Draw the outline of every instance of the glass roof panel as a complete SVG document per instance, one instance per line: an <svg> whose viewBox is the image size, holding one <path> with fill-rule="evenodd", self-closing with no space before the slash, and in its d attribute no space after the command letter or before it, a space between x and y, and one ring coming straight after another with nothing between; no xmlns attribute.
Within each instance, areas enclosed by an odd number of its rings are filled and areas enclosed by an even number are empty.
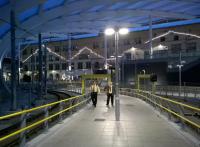
<svg viewBox="0 0 200 147"><path fill-rule="evenodd" d="M43 5L43 10L49 10L61 5L64 4L65 0L47 0Z"/></svg>
<svg viewBox="0 0 200 147"><path fill-rule="evenodd" d="M163 6L164 8L167 4L168 6L168 2L169 4L170 2L166 0L167 1L162 1L148 5L143 7L143 9L154 9L159 8Z"/></svg>
<svg viewBox="0 0 200 147"><path fill-rule="evenodd" d="M5 5L9 3L9 0L0 0L0 7Z"/></svg>
<svg viewBox="0 0 200 147"><path fill-rule="evenodd" d="M93 7L87 11L91 12L94 12L99 10L103 8L105 6L103 5L98 5L94 7Z"/></svg>
<svg viewBox="0 0 200 147"><path fill-rule="evenodd" d="M182 7L183 3L176 2L172 2L170 3L164 7L159 8L159 10L166 11L172 10Z"/></svg>
<svg viewBox="0 0 200 147"><path fill-rule="evenodd" d="M108 8L111 10L115 10L120 8L128 4L127 2L118 2L116 3L110 7Z"/></svg>
<svg viewBox="0 0 200 147"><path fill-rule="evenodd" d="M35 15L38 14L39 8L38 6L34 7L33 7L24 11L25 12L20 13L18 17L19 21L22 22Z"/></svg>
<svg viewBox="0 0 200 147"><path fill-rule="evenodd" d="M149 4L152 4L152 2L148 1L140 1L132 4L131 6L131 4L126 8L129 9L135 9L140 8Z"/></svg>
<svg viewBox="0 0 200 147"><path fill-rule="evenodd" d="M0 38L2 38L10 29L10 25L9 24L5 24L1 26L0 27Z"/></svg>

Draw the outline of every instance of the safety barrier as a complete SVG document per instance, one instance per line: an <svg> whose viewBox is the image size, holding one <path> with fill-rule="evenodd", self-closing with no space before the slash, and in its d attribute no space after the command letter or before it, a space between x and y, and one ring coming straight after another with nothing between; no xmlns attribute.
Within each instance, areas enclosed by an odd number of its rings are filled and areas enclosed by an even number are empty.
<svg viewBox="0 0 200 147"><path fill-rule="evenodd" d="M133 89L123 88L120 89L121 94L122 94L135 97L140 98L144 100L152 105L156 108L159 108L160 111L165 113L167 112L169 120L170 118L171 120L173 115L174 116L177 118L178 118L182 125L183 128L186 124L191 126L197 130L197 133L200 133L200 119L198 118L200 113L200 108L196 107L180 102L167 98L153 94L151 92Z"/></svg>
<svg viewBox="0 0 200 147"><path fill-rule="evenodd" d="M179 86L165 85L156 85L155 87L156 91L156 95L157 94L165 96L174 97L191 98L200 99L200 87L190 86L181 86L181 92L180 90L179 92L180 88ZM140 87L140 89L150 91L152 90L152 86L141 84Z"/></svg>
<svg viewBox="0 0 200 147"><path fill-rule="evenodd" d="M3 141L8 141L6 140L14 136L19 135L20 140L19 141L20 146L25 146L26 142L26 134L28 130L35 128L35 127L44 123L44 126L45 130L48 130L49 126L49 122L48 121L58 116L59 121L62 121L64 113L70 110L71 110L70 113L72 113L72 109L76 108L80 106L89 101L90 97L89 99L88 95L78 95L80 96L76 96L58 101L51 103L43 105L30 109L24 110L10 114L3 116L0 117L0 121L7 119L10 119L21 116L20 117L21 122L20 125L20 129L16 130L9 134L3 135L5 136L0 136L0 144L3 144ZM28 118L28 116L37 112L38 110L42 110L44 114L43 118L33 122L34 123L29 123L27 122ZM58 105L58 110L52 114L51 114L49 110L56 105Z"/></svg>

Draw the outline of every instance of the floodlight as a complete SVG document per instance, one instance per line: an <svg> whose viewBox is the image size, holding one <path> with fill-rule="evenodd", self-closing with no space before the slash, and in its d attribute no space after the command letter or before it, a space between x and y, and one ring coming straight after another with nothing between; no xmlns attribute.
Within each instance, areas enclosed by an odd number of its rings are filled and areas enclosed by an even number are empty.
<svg viewBox="0 0 200 147"><path fill-rule="evenodd" d="M106 34L104 35L113 35L115 32L116 31L112 28L107 28L104 33Z"/></svg>
<svg viewBox="0 0 200 147"><path fill-rule="evenodd" d="M128 28L122 28L120 29L119 30L119 34L124 35L128 34L129 32Z"/></svg>
<svg viewBox="0 0 200 147"><path fill-rule="evenodd" d="M72 69L71 65L68 67L70 72Z"/></svg>
<svg viewBox="0 0 200 147"><path fill-rule="evenodd" d="M136 49L137 48L132 47L131 50L132 51L134 52Z"/></svg>

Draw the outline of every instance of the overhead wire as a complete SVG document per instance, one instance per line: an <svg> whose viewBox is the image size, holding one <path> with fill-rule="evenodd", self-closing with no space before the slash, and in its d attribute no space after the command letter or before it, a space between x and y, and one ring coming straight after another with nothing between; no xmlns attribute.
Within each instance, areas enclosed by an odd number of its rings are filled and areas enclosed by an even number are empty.
<svg viewBox="0 0 200 147"><path fill-rule="evenodd" d="M38 37L26 29L23 28L18 25L13 26L17 29L18 29L36 38ZM0 17L0 21L1 21L10 25L11 25L10 22L1 18Z"/></svg>

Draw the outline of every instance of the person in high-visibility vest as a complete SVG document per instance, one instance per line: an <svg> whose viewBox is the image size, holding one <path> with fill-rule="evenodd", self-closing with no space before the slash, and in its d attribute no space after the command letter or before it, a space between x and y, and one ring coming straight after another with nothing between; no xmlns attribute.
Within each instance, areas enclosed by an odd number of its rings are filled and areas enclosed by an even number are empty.
<svg viewBox="0 0 200 147"><path fill-rule="evenodd" d="M106 106L109 106L109 102L111 98L111 104L113 107L114 99L114 88L111 81L110 83L109 81L108 85L103 89L106 91L107 97L107 101Z"/></svg>
<svg viewBox="0 0 200 147"><path fill-rule="evenodd" d="M94 107L96 107L97 103L97 96L99 92L100 94L100 89L98 85L97 85L95 81L94 81L90 88L91 92L91 97L93 104Z"/></svg>

